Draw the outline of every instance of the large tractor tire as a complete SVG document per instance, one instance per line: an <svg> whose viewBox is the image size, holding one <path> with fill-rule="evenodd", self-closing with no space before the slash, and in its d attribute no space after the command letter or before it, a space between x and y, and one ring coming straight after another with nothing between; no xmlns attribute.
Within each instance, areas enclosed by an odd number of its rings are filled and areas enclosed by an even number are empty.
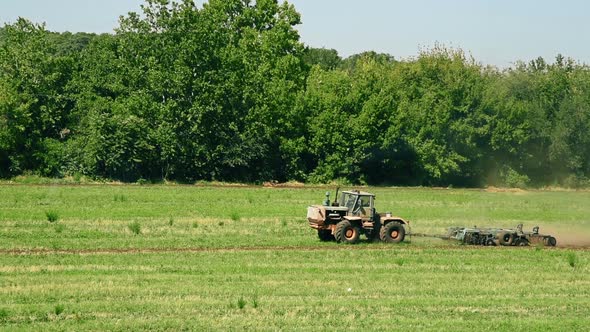
<svg viewBox="0 0 590 332"><path fill-rule="evenodd" d="M354 226L351 222L347 220L343 220L337 224L335 230L334 235L337 242L340 243L354 244L358 242L360 237L360 229L356 226Z"/></svg>
<svg viewBox="0 0 590 332"><path fill-rule="evenodd" d="M500 245L506 246L510 246L513 244L514 238L513 234L510 232L501 232L498 236L498 241Z"/></svg>
<svg viewBox="0 0 590 332"><path fill-rule="evenodd" d="M546 238L544 242L546 243L543 243L547 246L550 246L555 247L557 243L556 238L551 236L550 236Z"/></svg>
<svg viewBox="0 0 590 332"><path fill-rule="evenodd" d="M403 225L399 222L394 221L387 224L381 228L380 233L380 239L385 242L392 243L398 243L403 241L405 237L405 229Z"/></svg>
<svg viewBox="0 0 590 332"><path fill-rule="evenodd" d="M330 230L318 230L318 236L320 240L320 241L325 242L334 241L335 239L334 234L333 236Z"/></svg>

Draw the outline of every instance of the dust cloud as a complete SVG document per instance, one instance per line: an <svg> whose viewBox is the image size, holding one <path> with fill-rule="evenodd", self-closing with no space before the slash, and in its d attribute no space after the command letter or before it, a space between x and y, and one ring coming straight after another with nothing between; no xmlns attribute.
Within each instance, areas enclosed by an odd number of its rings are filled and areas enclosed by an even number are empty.
<svg viewBox="0 0 590 332"><path fill-rule="evenodd" d="M590 248L590 226L586 227L565 225L561 226L556 226L551 226L540 227L540 233L554 236L557 240L557 247L570 248Z"/></svg>

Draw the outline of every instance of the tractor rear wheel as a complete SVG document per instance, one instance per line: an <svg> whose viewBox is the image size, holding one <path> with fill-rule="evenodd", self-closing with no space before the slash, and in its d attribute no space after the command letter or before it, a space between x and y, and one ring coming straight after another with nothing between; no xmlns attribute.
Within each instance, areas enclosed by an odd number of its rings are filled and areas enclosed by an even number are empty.
<svg viewBox="0 0 590 332"><path fill-rule="evenodd" d="M400 222L390 222L381 228L380 233L380 237L382 241L392 243L398 243L403 241L405 237L405 229Z"/></svg>
<svg viewBox="0 0 590 332"><path fill-rule="evenodd" d="M320 240L321 241L323 242L334 241L335 239L330 230L324 230L320 229L322 230L318 230L318 236Z"/></svg>
<svg viewBox="0 0 590 332"><path fill-rule="evenodd" d="M498 236L498 241L500 245L508 246L512 245L512 244L514 240L513 234L510 232L501 232Z"/></svg>
<svg viewBox="0 0 590 332"><path fill-rule="evenodd" d="M351 244L357 243L359 241L360 233L360 229L357 227L351 224L351 222L347 220L343 220L337 224L335 230L334 235L337 242L339 243L341 242Z"/></svg>

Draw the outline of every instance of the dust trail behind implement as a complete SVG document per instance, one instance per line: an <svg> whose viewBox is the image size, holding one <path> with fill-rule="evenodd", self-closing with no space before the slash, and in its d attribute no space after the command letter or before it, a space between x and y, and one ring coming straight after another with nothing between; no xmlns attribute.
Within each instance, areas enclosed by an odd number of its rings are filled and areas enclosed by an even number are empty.
<svg viewBox="0 0 590 332"><path fill-rule="evenodd" d="M541 233L553 235L557 240L557 247L568 248L590 248L590 227L574 226L568 226L565 225L561 226L557 226L541 227Z"/></svg>

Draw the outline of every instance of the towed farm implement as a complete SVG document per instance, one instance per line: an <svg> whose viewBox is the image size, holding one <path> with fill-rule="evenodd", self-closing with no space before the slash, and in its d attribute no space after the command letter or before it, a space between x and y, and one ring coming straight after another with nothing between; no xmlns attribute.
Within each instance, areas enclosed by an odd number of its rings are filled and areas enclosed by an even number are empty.
<svg viewBox="0 0 590 332"><path fill-rule="evenodd" d="M550 235L539 234L539 226L534 227L532 231L523 231L523 225L519 224L516 229L496 228L481 228L453 227L448 229L447 235L439 238L451 240L456 240L464 244L473 245L494 246L498 245L505 246L526 246L533 245L556 246L557 242L556 238Z"/></svg>

